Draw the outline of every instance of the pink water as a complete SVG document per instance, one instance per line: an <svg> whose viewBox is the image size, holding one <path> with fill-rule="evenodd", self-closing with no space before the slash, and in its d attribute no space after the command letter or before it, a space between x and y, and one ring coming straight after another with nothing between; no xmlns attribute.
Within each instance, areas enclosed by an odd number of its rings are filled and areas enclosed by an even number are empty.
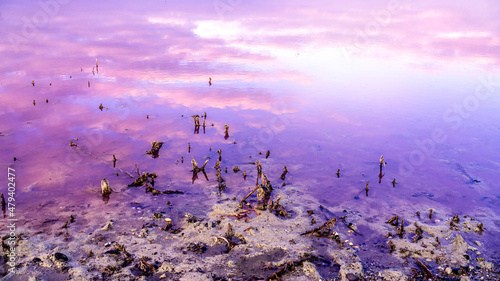
<svg viewBox="0 0 500 281"><path fill-rule="evenodd" d="M158 173L157 189L183 190L187 195L171 197L182 202L176 211L202 214L208 211L217 190L214 166L218 149L222 149L223 168L227 167L227 196L241 198L253 187L256 174L254 160L261 160L272 182L278 184L283 165L288 167L287 184L297 186L320 199L324 206L344 205L368 216L388 216L413 206L417 212L435 208L441 221L456 214L473 216L485 222L485 238L492 251L486 255L497 260L500 256L500 187L498 173L500 166L500 79L498 68L500 64L500 5L495 1L480 1L476 3L399 1L396 10L388 1L335 5L326 0L309 3L302 1L220 1L151 1L145 4L132 1L41 2L53 4L46 7L31 1L3 1L0 5L0 55L0 163L3 168L12 167L16 170L18 215L28 223L41 214L29 211L51 201L56 208L72 204L88 204L108 210L125 206L143 191L126 189L132 180L123 173L135 174L135 164L143 171ZM123 194L113 194L107 205L100 201L100 180L107 177L115 190L123 190ZM191 157L201 164L207 156L211 158L207 167L208 182L202 175L192 184ZM207 114L206 129L195 135L192 114ZM155 140L165 142L157 159L145 154ZM382 154L387 164L379 185L379 159ZM249 174L247 180L231 171L235 165ZM229 138L224 139L224 123L229 125ZM366 181L370 181L369 197L364 192ZM118 159L115 170L112 165L112 154ZM153 201L143 201L144 206L155 206ZM70 148L71 140L79 146ZM334 174L340 168L340 179ZM269 150L269 160L263 156Z"/></svg>

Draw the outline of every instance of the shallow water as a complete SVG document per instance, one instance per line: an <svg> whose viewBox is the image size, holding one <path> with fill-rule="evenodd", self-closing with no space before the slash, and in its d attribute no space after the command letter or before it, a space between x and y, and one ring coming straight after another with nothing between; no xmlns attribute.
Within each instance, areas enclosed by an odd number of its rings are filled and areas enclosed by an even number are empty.
<svg viewBox="0 0 500 281"><path fill-rule="evenodd" d="M399 213L415 221L417 210L425 217L431 208L436 211L433 219L443 221L457 214L471 216L484 223L486 229L481 240L490 248L484 256L498 262L500 255L500 188L497 177L500 166L500 153L497 140L500 135L499 35L498 4L491 0L461 7L448 0L442 3L399 1L396 10L386 1L341 6L322 1L306 4L301 1L288 1L284 7L280 1L207 1L185 1L181 4L155 0L146 4L124 1L58 3L45 9L33 2L4 1L1 5L0 23L2 27L0 79L0 162L4 168L15 167L17 180L17 215L28 228L68 206L87 206L94 212L128 212L133 209L160 210L168 199L174 205L165 212L182 218L185 212L203 216L219 198L242 198L255 186L256 174L255 161L259 160L272 183L279 187L283 164L289 169L285 182L306 194L313 195L324 207L339 208L358 213L363 219L358 223L364 235L358 243L381 243L369 239L372 230L363 228L363 220L386 220ZM143 188L127 188L133 180L125 172L135 175L135 163L144 172L157 172L156 188L163 190L182 190L184 194L155 197L143 195ZM214 164L222 149L222 166L228 189L218 198ZM208 182L201 173L193 183L190 161L192 157L200 164L210 157L207 170ZM108 179L114 192L106 205L101 199L100 184L102 178ZM206 127L195 133L192 115L206 113ZM152 141L164 141L157 159L145 154ZM386 162L380 179L379 159L382 154ZM367 247L368 256L377 257L376 249ZM224 138L224 124L229 124L229 138ZM242 171L234 174L232 168L237 165ZM116 169L112 163L113 153L117 157ZM370 189L367 196L364 189L368 180ZM70 140L79 146L71 148ZM249 175L243 179L242 170Z"/></svg>

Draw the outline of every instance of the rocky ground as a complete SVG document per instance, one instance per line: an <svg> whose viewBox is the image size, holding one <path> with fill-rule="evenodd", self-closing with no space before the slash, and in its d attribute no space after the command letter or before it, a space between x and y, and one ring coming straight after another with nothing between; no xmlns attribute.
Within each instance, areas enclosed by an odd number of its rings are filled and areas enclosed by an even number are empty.
<svg viewBox="0 0 500 281"><path fill-rule="evenodd" d="M290 185L273 191L273 204L282 206L273 211L256 209L256 200L249 200L251 206L239 207L239 200L213 195L214 203L210 212L200 216L186 213L178 216L158 208L150 208L132 203L116 204L118 212L99 213L84 206L69 206L44 213L42 219L31 221L19 230L17 245L18 262L16 275L6 275L2 280L429 280L500 280L499 266L483 258L484 247L479 232L486 231L480 223L472 218L455 216L438 222L422 219L405 220L388 217L366 218L354 211L355 206L321 206L320 202ZM160 204L173 204L163 198L159 195ZM464 236L475 238L471 243L464 240ZM408 213L400 217L411 217ZM4 238L4 256L6 251Z"/></svg>

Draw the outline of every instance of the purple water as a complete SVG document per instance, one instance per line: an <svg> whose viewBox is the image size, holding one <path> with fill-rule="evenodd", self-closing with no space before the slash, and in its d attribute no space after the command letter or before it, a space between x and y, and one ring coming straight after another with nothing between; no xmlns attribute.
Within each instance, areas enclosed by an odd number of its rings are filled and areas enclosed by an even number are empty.
<svg viewBox="0 0 500 281"><path fill-rule="evenodd" d="M140 189L126 188L133 180L124 173L135 175L135 163L142 172L158 173L157 189L185 191L184 195L171 195L172 212L180 217L186 212L202 215L218 200L214 165L221 148L227 186L225 197L243 198L253 187L256 175L255 160L260 160L271 181L279 186L283 164L288 167L287 184L315 197L326 207L339 207L358 212L368 219L375 217L385 220L399 213L411 214L436 209L436 219L444 220L457 214L471 216L484 223L486 230L481 238L490 248L485 257L498 261L500 244L500 187L498 173L500 166L500 114L499 60L500 56L500 5L494 1L471 3L396 1L394 8L388 1L339 5L324 1L305 3L301 1L235 1L220 7L220 1L153 1L141 3L130 1L51 2L52 6L26 1L3 1L0 5L0 55L0 163L3 168L12 167L17 171L17 214L27 228L68 206L91 206L92 210L110 212L129 212L131 202L138 202L147 208L163 206ZM208 182L202 174L192 183L191 156L201 165L210 156L207 170ZM107 178L115 191L107 205L102 202L100 188L101 178ZM192 115L206 113L206 128L195 134ZM165 142L157 159L145 154L153 140ZM387 163L379 185L379 159L382 154ZM247 180L231 171L235 165L248 173ZM229 124L229 138L224 139L224 124ZM367 180L370 186L369 196L364 195ZM115 169L112 164L113 153L118 160ZM70 140L79 146L71 148Z"/></svg>

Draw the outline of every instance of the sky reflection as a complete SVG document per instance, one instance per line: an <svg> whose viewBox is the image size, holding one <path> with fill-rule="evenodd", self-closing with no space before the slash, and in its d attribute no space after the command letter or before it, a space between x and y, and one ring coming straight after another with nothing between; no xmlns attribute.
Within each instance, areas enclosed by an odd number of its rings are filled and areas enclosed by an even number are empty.
<svg viewBox="0 0 500 281"><path fill-rule="evenodd" d="M500 135L498 67L500 63L500 6L495 0L483 0L473 4L465 1L358 1L336 4L326 1L272 1L250 0L219 8L211 1L85 1L44 1L57 4L45 9L33 1L3 1L0 5L0 133L0 162L6 167L16 156L21 190L47 197L65 189L73 195L98 195L100 180L104 177L130 197L126 187L131 181L123 172L134 173L136 164L144 171L156 171L161 189L178 188L202 193L214 190L216 150L222 147L229 190L235 196L244 195L253 184L255 165L248 163L264 157L258 153L270 150L272 156L263 165L276 183L284 164L290 171L289 180L291 184L315 195L332 205L357 206L366 181L378 182L377 160L383 154L389 165L383 180L366 200L370 206L441 208L443 213L465 212L494 213L489 224L490 229L499 231L500 197L497 175L500 155L496 140ZM201 177L192 185L190 171L191 156L200 164L210 156L208 182ZM436 128L448 136L446 141L434 144L432 152L424 153L420 144L431 139ZM192 114L208 114L205 133L194 134ZM165 141L158 160L144 154L152 141ZM488 98L473 100L476 89L482 85L481 79L490 82ZM246 170L252 180L242 181L242 176L230 172L235 164ZM411 173L401 171L417 152L425 156L411 165ZM111 166L112 154L117 156L120 177ZM229 139L224 139L224 123L229 125ZM390 182L398 177L399 188L394 190ZM472 185L467 175L481 180ZM79 148L69 147L70 140L78 144ZM342 178L333 176L341 168ZM188 153L188 141L193 149Z"/></svg>

